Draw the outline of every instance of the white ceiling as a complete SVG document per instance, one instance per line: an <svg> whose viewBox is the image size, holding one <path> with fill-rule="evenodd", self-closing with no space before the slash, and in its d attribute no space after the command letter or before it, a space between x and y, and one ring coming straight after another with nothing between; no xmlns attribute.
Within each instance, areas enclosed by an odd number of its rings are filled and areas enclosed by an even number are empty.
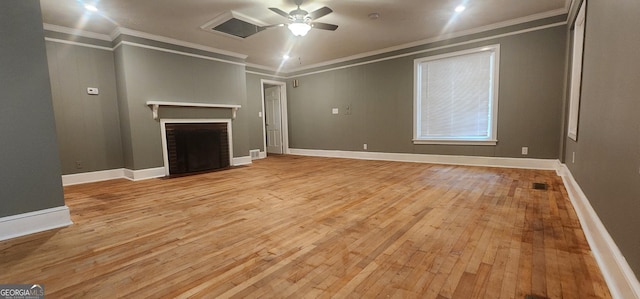
<svg viewBox="0 0 640 299"><path fill-rule="evenodd" d="M277 24L287 20L267 9L272 6L288 12L296 8L291 0L87 0L41 0L44 23L109 35L117 28L125 28L246 55L248 63L275 69L289 70L303 68L316 64L415 42L497 25L566 13L571 0L347 0L310 0L303 3L302 8L310 12L325 5L335 11L317 21L339 25L335 32L313 29L304 37L295 37L284 27L276 27L243 39L203 31L200 26L230 10L234 11L269 24ZM90 13L84 9L83 3L91 3L100 9L98 13ZM468 8L457 15L453 10L458 4L463 4ZM374 12L380 13L380 18L376 20L369 19L368 15ZM288 53L292 58L283 63L282 56Z"/></svg>

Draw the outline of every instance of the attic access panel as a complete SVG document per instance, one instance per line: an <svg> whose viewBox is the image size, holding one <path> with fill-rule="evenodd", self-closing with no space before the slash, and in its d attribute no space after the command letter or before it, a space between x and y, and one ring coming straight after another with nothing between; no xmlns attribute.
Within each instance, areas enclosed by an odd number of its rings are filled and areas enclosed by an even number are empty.
<svg viewBox="0 0 640 299"><path fill-rule="evenodd" d="M240 37L245 38L261 31L266 28L262 27L249 23L239 19L232 18L217 26L211 29L220 32Z"/></svg>
<svg viewBox="0 0 640 299"><path fill-rule="evenodd" d="M266 29L263 27L268 25L267 24L236 12L232 11L228 11L218 16L212 20L201 26L201 29L210 32L223 34L231 37L243 39Z"/></svg>

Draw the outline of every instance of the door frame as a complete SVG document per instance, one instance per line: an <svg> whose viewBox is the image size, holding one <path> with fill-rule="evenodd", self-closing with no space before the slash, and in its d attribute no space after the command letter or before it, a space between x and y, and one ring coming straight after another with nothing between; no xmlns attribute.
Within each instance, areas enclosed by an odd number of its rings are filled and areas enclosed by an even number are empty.
<svg viewBox="0 0 640 299"><path fill-rule="evenodd" d="M287 102L286 82L263 79L261 79L261 90L262 116L263 148L266 157L268 155L267 151L266 132L265 120L266 116L265 111L265 95L264 93L265 85L275 85L280 87L280 106L281 122L282 146L283 154L290 154L288 132Z"/></svg>

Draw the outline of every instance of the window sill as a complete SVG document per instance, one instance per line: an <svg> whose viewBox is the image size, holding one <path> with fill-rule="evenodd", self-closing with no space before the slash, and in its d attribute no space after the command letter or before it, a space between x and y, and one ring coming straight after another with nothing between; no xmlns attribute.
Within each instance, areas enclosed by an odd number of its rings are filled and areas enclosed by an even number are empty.
<svg viewBox="0 0 640 299"><path fill-rule="evenodd" d="M414 139L413 142L414 144L427 145L470 145L483 146L481 145L488 146L497 145L498 140L480 140L476 141L472 140L430 140Z"/></svg>

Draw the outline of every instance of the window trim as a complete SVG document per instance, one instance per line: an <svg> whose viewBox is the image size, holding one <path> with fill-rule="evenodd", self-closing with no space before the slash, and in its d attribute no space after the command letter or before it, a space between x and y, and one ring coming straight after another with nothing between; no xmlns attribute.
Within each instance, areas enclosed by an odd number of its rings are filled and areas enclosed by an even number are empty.
<svg viewBox="0 0 640 299"><path fill-rule="evenodd" d="M572 41L573 45L571 60L571 64L569 90L569 105L567 131L567 137L577 142L578 136L578 132L581 94L583 65L586 18L586 10L587 0L584 0L579 10L576 18L574 22Z"/></svg>
<svg viewBox="0 0 640 299"><path fill-rule="evenodd" d="M476 48L459 51L433 56L419 58L414 60L414 97L413 130L413 144L431 144L454 145L496 145L498 141L497 137L499 85L500 53L500 44L494 44ZM477 138L479 139L446 137L442 138L419 138L419 126L421 118L421 79L420 64L426 62L478 53L488 51L493 52L493 70L492 79L490 109L491 127L488 138Z"/></svg>

